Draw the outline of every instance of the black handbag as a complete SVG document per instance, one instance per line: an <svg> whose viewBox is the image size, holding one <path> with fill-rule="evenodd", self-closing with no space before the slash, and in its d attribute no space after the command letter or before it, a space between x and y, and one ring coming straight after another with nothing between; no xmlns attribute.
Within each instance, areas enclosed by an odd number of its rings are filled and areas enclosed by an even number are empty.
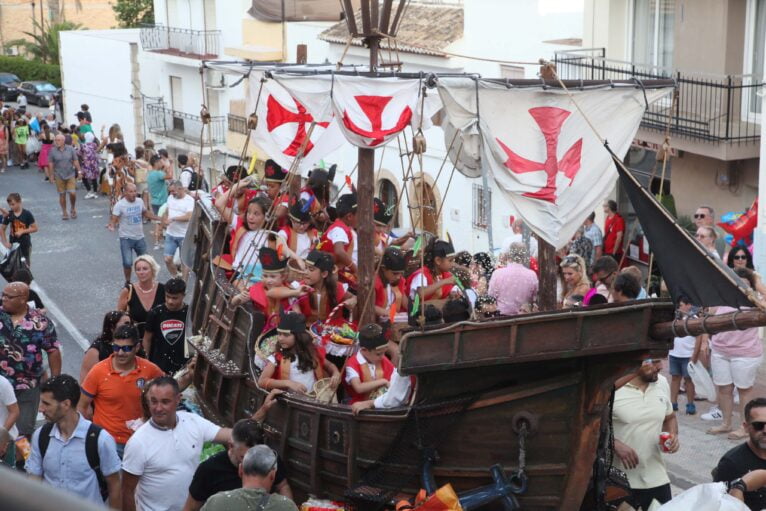
<svg viewBox="0 0 766 511"><path fill-rule="evenodd" d="M13 274L18 270L23 269L29 270L27 263L23 256L19 246L15 245L7 255L5 259L0 262L0 273L6 281L11 282Z"/></svg>

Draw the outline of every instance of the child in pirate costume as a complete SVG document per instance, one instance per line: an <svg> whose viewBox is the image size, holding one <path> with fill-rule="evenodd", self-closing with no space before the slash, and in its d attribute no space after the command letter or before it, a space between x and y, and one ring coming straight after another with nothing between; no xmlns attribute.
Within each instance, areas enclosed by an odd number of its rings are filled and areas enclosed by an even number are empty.
<svg viewBox="0 0 766 511"><path fill-rule="evenodd" d="M274 213L276 220L276 226L281 227L287 225L289 195L280 193L282 185L288 174L282 167L270 159L266 161L264 168L264 181L266 185L266 194L273 205Z"/></svg>
<svg viewBox="0 0 766 511"><path fill-rule="evenodd" d="M358 386L362 391L369 387L381 388L385 385L380 380L385 378L387 390L382 394L372 399L364 396L351 402L352 413L356 415L367 409L386 409L404 406L408 403L414 383L414 377L401 376L393 365L389 367L385 364L386 360L384 354L381 359L380 366L382 373L378 379L379 373L377 363L369 361L364 355L360 356L361 351L349 360L346 367L345 382L355 379L354 372L360 384L364 386L363 376L359 379L360 371L366 365L371 377L365 381L371 384L376 384L362 387ZM383 351L385 340L381 328L374 323L363 327L359 334L360 347L366 345L375 352L375 357L380 357L378 352ZM371 365L375 368L375 378L373 375Z"/></svg>
<svg viewBox="0 0 766 511"><path fill-rule="evenodd" d="M395 370L394 366L385 354L387 347L387 341L381 327L376 324L367 324L358 333L359 349L356 354L349 358L346 362L344 377L344 387L350 404L367 400L380 389L388 386L391 376Z"/></svg>
<svg viewBox="0 0 766 511"><path fill-rule="evenodd" d="M311 336L306 329L306 319L302 314L290 312L282 316L277 327L279 350L273 355L269 356L267 363L258 381L259 386L267 390L279 389L301 393L307 393L311 391L317 381L329 376L331 380L330 387L336 389L340 381L340 372L332 363L326 360L324 348L315 346Z"/></svg>
<svg viewBox="0 0 766 511"><path fill-rule="evenodd" d="M420 294L420 301L447 299L452 294L458 295L462 294L455 284L455 278L451 272L454 262L455 250L450 242L434 238L425 247L424 260L424 266L412 273L407 281L407 291L411 300L415 301L416 295Z"/></svg>
<svg viewBox="0 0 766 511"><path fill-rule="evenodd" d="M338 267L340 280L355 286L356 282L358 247L358 241L355 229L357 221L357 198L355 193L341 195L336 204L337 218L323 235L320 244L322 250L329 253L333 256L335 263Z"/></svg>
<svg viewBox="0 0 766 511"><path fill-rule="evenodd" d="M404 255L398 247L388 247L383 254L380 269L374 280L375 298L375 310L377 316L389 319L392 324L395 313L407 312L407 305L404 274L406 263Z"/></svg>
<svg viewBox="0 0 766 511"><path fill-rule="evenodd" d="M318 241L318 237L317 230L311 224L311 218L309 210L309 204L302 200L297 200L289 207L289 222L279 230L278 234L286 241L288 247L300 258L305 260L311 250L314 248Z"/></svg>
<svg viewBox="0 0 766 511"><path fill-rule="evenodd" d="M330 222L330 216L328 212L329 202L330 184L334 178L337 166L333 164L328 171L320 168L316 168L309 172L307 183L300 191L299 199L306 201L310 206L310 212L314 226L321 230Z"/></svg>
<svg viewBox="0 0 766 511"><path fill-rule="evenodd" d="M400 246L413 236L411 232L399 237L392 237L390 233L390 226L395 210L395 206L386 207L382 200L378 198L374 198L373 211L375 231L375 243L374 247L376 256L380 257L388 246Z"/></svg>
<svg viewBox="0 0 766 511"><path fill-rule="evenodd" d="M215 258L214 263L227 270L235 271L238 275L237 286L246 287L250 284L260 281L262 272L262 266L258 256L259 249L265 246L280 250L289 257L295 260L300 268L304 268L304 263L294 252L289 249L281 238L266 230L267 219L271 204L268 198L264 196L255 197L249 201L244 209L244 214L235 214L233 210L233 204L230 200L231 197L238 197L242 190L246 190L252 181L252 176L239 181L228 191L217 199L215 205L222 217L230 225L229 253Z"/></svg>
<svg viewBox="0 0 766 511"><path fill-rule="evenodd" d="M255 310L262 312L266 318L262 332L265 332L274 328L279 320L279 316L289 311L297 311L294 299L298 298L311 290L306 286L300 286L294 289L285 284L287 259L281 257L281 251L263 247L259 250L258 256L262 267L262 279L231 299L231 305L236 306L251 300Z"/></svg>
<svg viewBox="0 0 766 511"><path fill-rule="evenodd" d="M324 322L330 313L338 304L343 303L350 309L356 305L356 297L347 291L349 285L338 282L334 271L334 264L331 254L313 249L308 255L306 259L307 272L302 284L310 287L310 291L299 299L298 304L300 311L307 319L307 324L311 324L318 320Z"/></svg>

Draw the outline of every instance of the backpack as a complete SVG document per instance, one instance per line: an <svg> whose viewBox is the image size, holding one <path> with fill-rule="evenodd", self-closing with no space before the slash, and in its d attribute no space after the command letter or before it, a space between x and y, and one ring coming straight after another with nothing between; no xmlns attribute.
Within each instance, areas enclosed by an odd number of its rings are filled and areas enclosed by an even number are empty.
<svg viewBox="0 0 766 511"><path fill-rule="evenodd" d="M86 434L85 444L86 456L90 467L96 474L102 498L106 501L108 494L108 489L107 484L100 467L100 457L98 451L98 437L103 429L95 424L91 423ZM38 440L38 446L40 451L41 465L47 450L50 440L50 434L54 424L52 423L47 423L42 426Z"/></svg>
<svg viewBox="0 0 766 511"><path fill-rule="evenodd" d="M183 169L182 173L187 172L191 173L191 176L188 188L189 191L201 190L206 192L210 191L208 185L203 176L192 169L187 167L188 168Z"/></svg>

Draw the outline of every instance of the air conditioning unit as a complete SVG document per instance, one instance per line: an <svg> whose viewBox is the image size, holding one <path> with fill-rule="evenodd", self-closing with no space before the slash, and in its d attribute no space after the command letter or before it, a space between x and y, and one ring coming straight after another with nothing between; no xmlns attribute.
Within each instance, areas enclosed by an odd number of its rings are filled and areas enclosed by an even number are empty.
<svg viewBox="0 0 766 511"><path fill-rule="evenodd" d="M222 72L218 70L212 69L207 69L206 80L206 87L209 89L223 89L227 88L226 75Z"/></svg>

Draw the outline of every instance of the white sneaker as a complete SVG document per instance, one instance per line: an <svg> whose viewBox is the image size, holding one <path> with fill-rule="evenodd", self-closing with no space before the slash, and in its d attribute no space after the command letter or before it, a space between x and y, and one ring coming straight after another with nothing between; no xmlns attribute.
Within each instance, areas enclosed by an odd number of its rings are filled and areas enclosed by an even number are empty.
<svg viewBox="0 0 766 511"><path fill-rule="evenodd" d="M85 194L84 199L91 199L92 197L92 191L91 193L90 191Z"/></svg>
<svg viewBox="0 0 766 511"><path fill-rule="evenodd" d="M723 416L720 408L716 405L711 408L707 413L700 415L700 419L708 421L718 420L722 420Z"/></svg>

